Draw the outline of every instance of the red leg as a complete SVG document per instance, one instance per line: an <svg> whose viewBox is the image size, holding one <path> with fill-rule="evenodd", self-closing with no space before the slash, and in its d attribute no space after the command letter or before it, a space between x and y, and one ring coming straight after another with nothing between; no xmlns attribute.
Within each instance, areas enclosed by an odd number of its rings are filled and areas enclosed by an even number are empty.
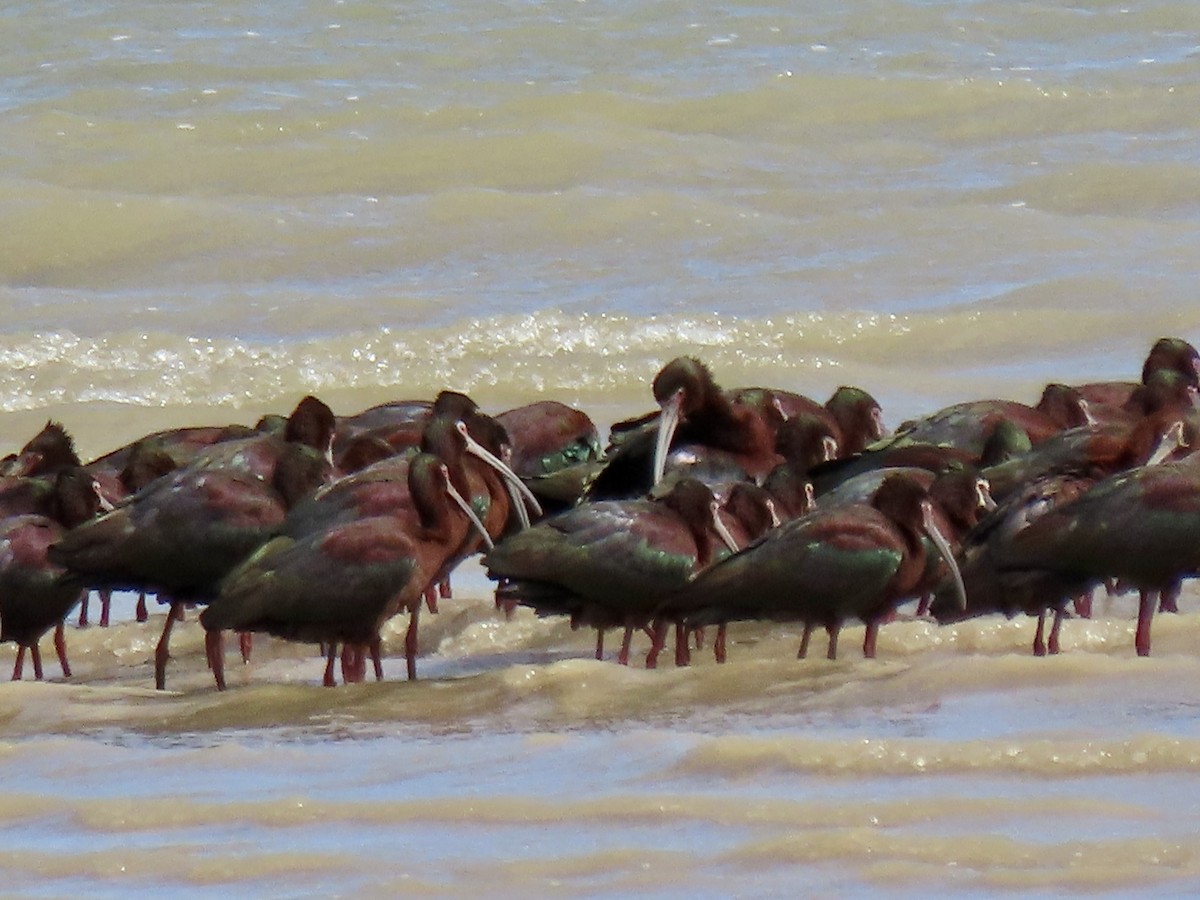
<svg viewBox="0 0 1200 900"><path fill-rule="evenodd" d="M98 592L101 607L101 611L99 623L101 627L109 627L112 595L112 591L108 589L103 589Z"/></svg>
<svg viewBox="0 0 1200 900"><path fill-rule="evenodd" d="M1044 641L1044 635L1045 621L1047 610L1043 608L1039 613L1038 621L1032 648L1033 655L1041 657L1046 655L1046 649Z"/></svg>
<svg viewBox="0 0 1200 900"><path fill-rule="evenodd" d="M692 628L692 632L694 639L694 646L697 651L703 649L705 638L705 631L704 627Z"/></svg>
<svg viewBox="0 0 1200 900"><path fill-rule="evenodd" d="M418 631L420 608L420 603L413 606L405 639L405 648L407 675L409 681L417 680L416 666L416 662L419 649L418 636Z"/></svg>
<svg viewBox="0 0 1200 900"><path fill-rule="evenodd" d="M827 624L826 628L829 638L829 642L827 656L828 660L836 660L838 639L840 633L841 623L837 622L831 624Z"/></svg>
<svg viewBox="0 0 1200 900"><path fill-rule="evenodd" d="M878 619L874 619L866 624L863 648L864 658L873 659L876 657L876 647L877 639L880 623Z"/></svg>
<svg viewBox="0 0 1200 900"><path fill-rule="evenodd" d="M173 600L166 616L162 633L155 652L155 677L156 689L161 690L165 689L165 680L166 666L169 655L169 640L172 629L177 619L177 615L182 612L182 603Z"/></svg>
<svg viewBox="0 0 1200 900"><path fill-rule="evenodd" d="M621 649L618 654L617 661L620 665L628 665L632 636L634 628L632 625L627 625L624 630Z"/></svg>
<svg viewBox="0 0 1200 900"><path fill-rule="evenodd" d="M438 610L438 595L436 587L432 584L424 591L424 598L426 606L431 614L437 614Z"/></svg>
<svg viewBox="0 0 1200 900"><path fill-rule="evenodd" d="M439 582L438 587L438 592L441 599L452 599L452 590L449 575Z"/></svg>
<svg viewBox="0 0 1200 900"><path fill-rule="evenodd" d="M1054 617L1047 644L1049 654L1056 655L1060 653L1060 631L1065 612L1064 608L1060 607L1055 610Z"/></svg>
<svg viewBox="0 0 1200 900"><path fill-rule="evenodd" d="M70 678L72 675L66 653L66 649L64 627L64 623L60 622L55 629L54 634L54 646L60 665L64 677Z"/></svg>
<svg viewBox="0 0 1200 900"><path fill-rule="evenodd" d="M37 643L33 643L30 647L30 655L34 670L35 679L39 681L43 680L43 670L41 658L40 649Z"/></svg>
<svg viewBox="0 0 1200 900"><path fill-rule="evenodd" d="M924 616L928 615L932 599L932 595L928 593L924 593L920 598L916 612L916 616Z"/></svg>
<svg viewBox="0 0 1200 900"><path fill-rule="evenodd" d="M802 659L806 658L811 636L814 627L812 622L805 622L803 630L801 643L798 651L797 658Z"/></svg>
<svg viewBox="0 0 1200 900"><path fill-rule="evenodd" d="M26 649L24 645L20 645L17 649L13 672L11 680L16 681L21 680L23 673L23 666Z"/></svg>
<svg viewBox="0 0 1200 900"><path fill-rule="evenodd" d="M1135 648L1138 656L1149 656L1151 648L1151 625L1157 599L1155 590L1140 590L1139 612L1135 636Z"/></svg>
<svg viewBox="0 0 1200 900"><path fill-rule="evenodd" d="M90 592L85 589L82 593L79 617L78 618L78 627L82 628L87 627L89 623L88 618L88 609Z"/></svg>
<svg viewBox="0 0 1200 900"><path fill-rule="evenodd" d="M1073 607L1077 616L1089 619L1092 617L1092 594L1090 590L1075 597L1073 601Z"/></svg>
<svg viewBox="0 0 1200 900"><path fill-rule="evenodd" d="M676 639L675 644L675 663L677 667L686 667L690 665L690 658L689 635L688 631L681 622L677 622L675 628Z"/></svg>
<svg viewBox="0 0 1200 900"><path fill-rule="evenodd" d="M718 626L714 644L714 657L717 663L724 663L726 660L726 641L727 623L722 623Z"/></svg>
<svg viewBox="0 0 1200 900"><path fill-rule="evenodd" d="M240 632L238 636L239 638L239 647L243 664L247 664L250 660L253 643L253 632Z"/></svg>
<svg viewBox="0 0 1200 900"><path fill-rule="evenodd" d="M662 650L665 642L668 626L664 619L655 619L650 628L652 640L652 644L646 659L646 668L651 669L656 668L658 655Z"/></svg>
<svg viewBox="0 0 1200 900"><path fill-rule="evenodd" d="M373 665L374 672L377 682L383 680L382 654L381 651L381 637L375 634L368 646L369 652Z"/></svg>
<svg viewBox="0 0 1200 900"><path fill-rule="evenodd" d="M145 623L148 619L148 613L145 592L140 592L135 611L136 621L140 623Z"/></svg>
<svg viewBox="0 0 1200 900"><path fill-rule="evenodd" d="M597 634L595 654L595 659L598 661L603 660L604 644L604 628L597 628Z"/></svg>
<svg viewBox="0 0 1200 900"><path fill-rule="evenodd" d="M223 691L227 688L224 676L224 650L223 631L208 631L205 635L206 656L218 690Z"/></svg>
<svg viewBox="0 0 1200 900"><path fill-rule="evenodd" d="M336 687L336 681L334 673L335 662L337 658L337 647L336 643L332 642L326 646L326 658L327 660L323 680L323 686L328 687Z"/></svg>

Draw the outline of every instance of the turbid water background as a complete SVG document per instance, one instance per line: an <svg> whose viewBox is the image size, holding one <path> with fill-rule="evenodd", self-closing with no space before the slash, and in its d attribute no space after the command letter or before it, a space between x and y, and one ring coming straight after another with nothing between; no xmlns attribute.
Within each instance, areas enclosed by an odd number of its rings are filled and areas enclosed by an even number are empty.
<svg viewBox="0 0 1200 900"><path fill-rule="evenodd" d="M880 399L888 425L968 397L1034 400L1045 382L1137 377L1146 349L1163 334L1200 340L1200 6L1181 0L1058 3L876 1L853 3L497 2L75 3L51 0L0 9L0 438L9 453L53 416L70 428L86 458L165 426L253 421L315 392L341 413L455 387L495 412L541 397L577 404L606 424L649 407L648 378L674 355L699 354L724 386L768 384L824 398L840 384L859 384ZM1061 658L1031 659L1032 622L981 620L943 629L921 621L886 626L876 662L858 659L851 630L843 660L796 662L794 628L737 627L727 665L649 671L590 660L591 640L560 623L498 617L478 567L467 566L439 616L426 619L420 681L406 684L393 657L387 682L323 690L315 649L262 642L222 696L212 690L194 617L177 633L169 693L153 693L150 657L161 619L140 627L119 597L117 625L68 632L76 678L0 686L0 868L6 895L342 896L362 891L461 896L969 895L1191 893L1200 888L1200 630L1195 589L1185 591L1181 616L1156 620L1154 658L1134 659L1129 599L1101 601L1097 620L1067 622Z"/></svg>

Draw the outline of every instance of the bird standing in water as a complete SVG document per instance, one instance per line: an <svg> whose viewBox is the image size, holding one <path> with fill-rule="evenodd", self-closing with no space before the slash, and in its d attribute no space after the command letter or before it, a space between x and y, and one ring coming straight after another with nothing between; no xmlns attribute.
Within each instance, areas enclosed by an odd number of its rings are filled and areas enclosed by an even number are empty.
<svg viewBox="0 0 1200 900"><path fill-rule="evenodd" d="M838 633L844 620L857 617L867 625L863 655L874 657L878 628L899 602L913 595L928 565L923 535L928 537L956 575L957 571L948 543L937 527L932 503L922 483L900 473L884 480L870 501L817 510L769 532L747 547L701 572L664 603L663 612L694 626L749 619L804 622L804 635L799 654L805 656L812 628L823 625L830 635L828 658L836 658Z"/></svg>

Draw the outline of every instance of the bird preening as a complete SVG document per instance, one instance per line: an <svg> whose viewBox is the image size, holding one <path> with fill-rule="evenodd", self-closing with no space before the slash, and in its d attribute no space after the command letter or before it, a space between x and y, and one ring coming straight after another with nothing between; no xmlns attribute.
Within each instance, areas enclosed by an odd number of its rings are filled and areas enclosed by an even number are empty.
<svg viewBox="0 0 1200 900"><path fill-rule="evenodd" d="M1034 654L1058 653L1063 618L1090 615L1094 590L1139 592L1133 651L1149 655L1153 614L1175 610L1180 583L1200 573L1199 354L1182 338L1165 338L1152 345L1135 382L1050 383L1033 406L1006 399L966 399L885 433L881 405L862 387L841 386L824 403L780 387L722 387L706 364L686 355L664 363L647 388L655 409L613 425L607 446L586 412L546 399L490 416L465 394L446 390L430 400L399 400L341 417L315 397L304 397L287 416L265 415L257 425L200 426L152 433L84 464L63 424L53 422L0 463L0 639L19 646L12 678L21 678L26 653L42 678L38 640L51 631L63 676L69 678L65 618L92 591L99 592L104 625L112 590L134 591L167 607L152 662L156 688L165 688L172 630L189 607L200 606L206 660L218 689L226 688L224 633L238 633L243 660L252 658L254 633L321 646L325 683L362 681L370 661L377 679L384 678L384 624L406 616L403 650L407 679L417 678L421 614L452 598L451 577L461 561L480 553L502 612L522 607L596 631L595 657L604 659L606 631L621 634L615 661L628 665L639 634L647 641L645 666L654 668L673 628L675 664L685 666L708 628L717 662L728 659L729 626L746 621L795 622L802 658L818 628L829 636L825 655L835 659L844 622L864 623L863 656L875 657L879 631L909 601L941 623L987 614L1038 616Z"/></svg>

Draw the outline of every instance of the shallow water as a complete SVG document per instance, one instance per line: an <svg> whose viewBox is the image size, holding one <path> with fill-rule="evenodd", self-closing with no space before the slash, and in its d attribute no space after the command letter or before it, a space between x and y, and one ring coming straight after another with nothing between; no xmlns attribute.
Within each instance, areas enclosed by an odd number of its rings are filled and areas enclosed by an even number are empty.
<svg viewBox="0 0 1200 900"><path fill-rule="evenodd" d="M67 424L85 458L172 425L253 421L314 391L343 413L452 386L495 412L543 396L582 406L602 425L648 407L648 379L671 356L698 353L725 386L768 384L824 398L843 382L867 387L891 424L957 400L991 395L1032 402L1046 382L1136 377L1148 346L1163 334L1200 340L1195 311L1200 214L1200 10L1182 1L1016 5L998 2L732 3L710 11L675 3L609 2L387 5L338 0L252 7L227 2L70 4L56 0L0 10L0 420L8 453L54 416ZM561 623L497 617L478 567L469 565L439 616L424 620L420 682L395 680L324 691L313 649L260 641L223 696L211 690L194 617L177 632L167 694L149 691L157 621L139 627L122 597L115 627L70 630L75 679L0 686L1 863L7 892L26 895L259 892L291 897L373 890L496 895L929 894L1193 892L1200 883L1195 806L1200 769L1194 588L1185 591L1181 616L1157 617L1153 659L1133 658L1131 604L1118 598L1093 622L1067 622L1061 658L1031 659L1032 621L981 620L947 628L902 620L882 630L877 662L858 660L851 629L842 661L796 660L794 629L742 626L727 665L649 671L590 660L592 640Z"/></svg>

